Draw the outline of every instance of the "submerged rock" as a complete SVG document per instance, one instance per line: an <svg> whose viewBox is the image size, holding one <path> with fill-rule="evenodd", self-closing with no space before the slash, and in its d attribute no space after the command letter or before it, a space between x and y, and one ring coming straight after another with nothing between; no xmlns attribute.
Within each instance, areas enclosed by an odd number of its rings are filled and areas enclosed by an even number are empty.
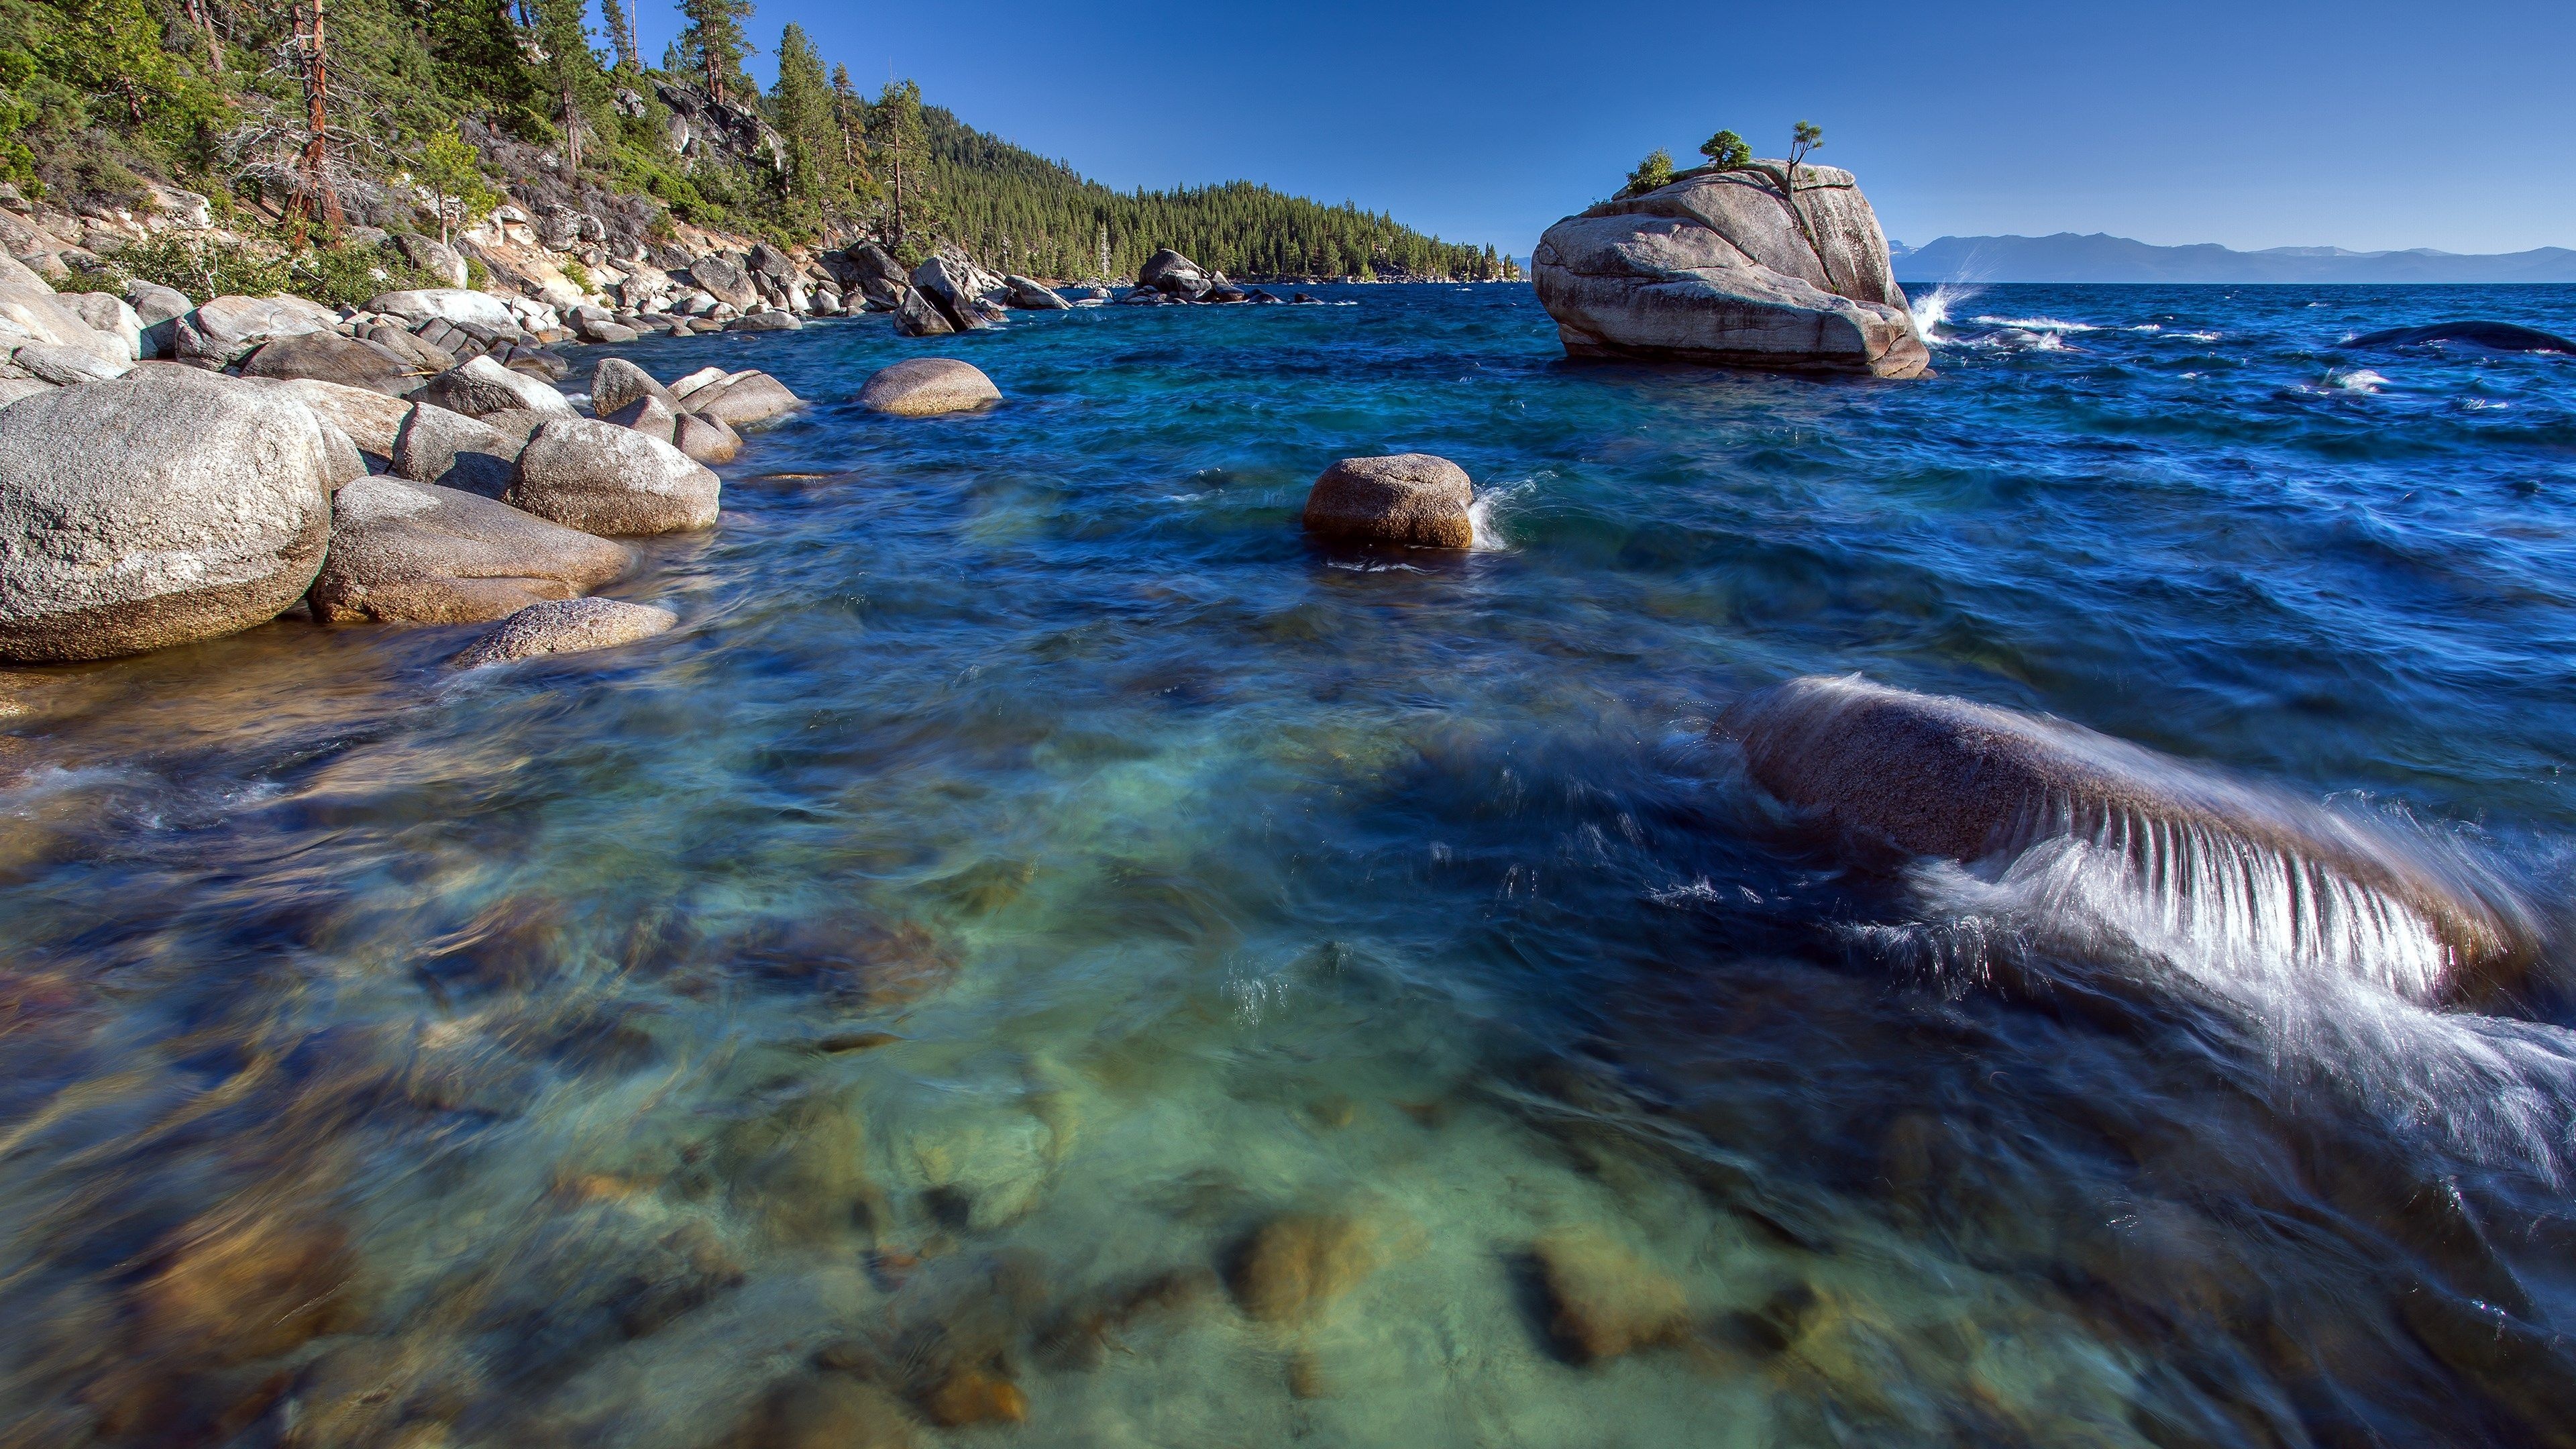
<svg viewBox="0 0 2576 1449"><path fill-rule="evenodd" d="M321 1335L353 1328L364 1307L354 1282L355 1262L344 1231L321 1218L253 1214L234 1219L190 1225L177 1231L161 1251L161 1264L136 1289L135 1312L146 1340L185 1361L222 1364L241 1363L285 1353Z"/></svg>
<svg viewBox="0 0 2576 1449"><path fill-rule="evenodd" d="M2576 342L2533 328L2491 321L2465 320L2430 325L2387 329L2354 338L2347 346L2363 349L2390 349L2455 341L2494 351L2576 354Z"/></svg>
<svg viewBox="0 0 2576 1449"><path fill-rule="evenodd" d="M1373 1234L1356 1218L1334 1214L1294 1213L1277 1217L1257 1230L1238 1250L1229 1280L1238 1304L1248 1316L1266 1322L1293 1322L1311 1319L1366 1278L1378 1266Z"/></svg>
<svg viewBox="0 0 2576 1449"><path fill-rule="evenodd" d="M1551 1235L1534 1245L1532 1252L1550 1308L1548 1332L1560 1350L1575 1363L1592 1363L1647 1347L1680 1342L1692 1326L1680 1287L1623 1247L1594 1232L1575 1231Z"/></svg>
<svg viewBox="0 0 2576 1449"><path fill-rule="evenodd" d="M980 1368L966 1368L953 1373L923 1394L919 1404L933 1422L946 1429L991 1422L1022 1423L1027 1419L1027 1402L1024 1393L1009 1380Z"/></svg>
<svg viewBox="0 0 2576 1449"><path fill-rule="evenodd" d="M2160 917L2196 934L2228 933L2209 947L2289 953L2332 962L2419 1000L2474 1002L2517 990L2537 954L2535 927L2506 892L2371 824L2249 786L2063 721L1843 678L1809 677L1768 689L1732 710L1722 727L1742 742L1751 778L1778 798L1844 830L1879 839L1901 851L1969 863L2008 861L2040 841L2071 836L2111 855Z"/></svg>
<svg viewBox="0 0 2576 1449"><path fill-rule="evenodd" d="M320 566L328 535L336 462L323 423L299 402L274 390L162 365L115 381L55 390L0 408L0 658L47 661L105 658L228 634L274 618L301 597Z"/></svg>
<svg viewBox="0 0 2576 1449"><path fill-rule="evenodd" d="M502 503L475 494L392 478L363 478L344 485L336 499L329 552L308 596L315 617L328 622L455 624L501 619L535 603L572 598L617 578L633 560L624 546L527 515Z"/></svg>
<svg viewBox="0 0 2576 1449"><path fill-rule="evenodd" d="M1472 483L1464 471L1450 461L1425 453L1342 459L1327 469L1313 485L1302 517L1306 530L1331 541L1380 543L1419 547L1461 549L1473 546Z"/></svg>
<svg viewBox="0 0 2576 1449"><path fill-rule="evenodd" d="M1551 226L1532 252L1533 281L1570 357L1628 357L1745 366L1859 372L1906 378L1923 373L1930 359L1892 272L1888 249L1874 213L1849 173L1831 167L1801 166L1794 209L1772 178L1754 170L1705 171L1637 197L1608 201ZM1781 173L1786 163L1760 164Z"/></svg>
<svg viewBox="0 0 2576 1449"><path fill-rule="evenodd" d="M894 364L872 375L856 399L870 410L894 416L919 417L974 410L1001 401L1001 394L986 374L970 364L955 359L919 358Z"/></svg>
<svg viewBox="0 0 2576 1449"><path fill-rule="evenodd" d="M516 477L503 501L540 517L604 537L650 535L708 527L717 519L721 484L716 475L670 444L608 422L575 417L547 421L518 456Z"/></svg>
<svg viewBox="0 0 2576 1449"><path fill-rule="evenodd" d="M757 1449L912 1449L920 1437L914 1422L899 1400L884 1389L843 1373L802 1376L774 1390L756 1415L744 1443Z"/></svg>
<svg viewBox="0 0 2576 1449"><path fill-rule="evenodd" d="M454 667L469 668L553 654L584 652L617 646L666 632L677 624L676 615L668 610L593 597L541 603L519 610L452 660Z"/></svg>

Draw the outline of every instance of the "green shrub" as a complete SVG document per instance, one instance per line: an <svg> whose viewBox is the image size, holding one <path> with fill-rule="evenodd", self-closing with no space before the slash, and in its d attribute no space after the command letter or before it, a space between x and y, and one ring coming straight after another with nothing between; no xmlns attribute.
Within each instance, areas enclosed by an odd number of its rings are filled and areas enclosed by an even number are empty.
<svg viewBox="0 0 2576 1449"><path fill-rule="evenodd" d="M443 280L374 248L347 244L267 255L201 241L167 237L132 245L104 260L89 275L100 289L121 293L136 280L174 288L199 301L222 295L265 296L286 292L329 306L360 306L382 292L444 286Z"/></svg>

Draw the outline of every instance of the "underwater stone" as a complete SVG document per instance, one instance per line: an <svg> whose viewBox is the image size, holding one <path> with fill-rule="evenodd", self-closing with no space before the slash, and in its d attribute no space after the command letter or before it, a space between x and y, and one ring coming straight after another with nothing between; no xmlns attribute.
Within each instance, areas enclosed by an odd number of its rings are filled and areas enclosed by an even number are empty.
<svg viewBox="0 0 2576 1449"><path fill-rule="evenodd" d="M1532 1249L1550 1305L1549 1334L1563 1353L1577 1363L1597 1362L1643 1348L1680 1342L1689 1332L1690 1322L1682 1291L1671 1280L1625 1248L1595 1232L1578 1230L1555 1234L1540 1240Z"/></svg>
<svg viewBox="0 0 2576 1449"><path fill-rule="evenodd" d="M518 611L451 661L455 667L469 668L545 655L580 652L612 647L662 633L677 625L677 616L667 610L596 598L583 598L536 604Z"/></svg>
<svg viewBox="0 0 2576 1449"><path fill-rule="evenodd" d="M353 1280L354 1262L345 1232L321 1218L252 1216L182 1228L165 1248L163 1265L137 1289L135 1310L147 1336L184 1358L221 1363L240 1363L284 1353L313 1338L350 1328L364 1314Z"/></svg>
<svg viewBox="0 0 2576 1449"><path fill-rule="evenodd" d="M1423 453L1341 459L1326 470L1313 485L1303 513L1304 528L1317 536L1339 542L1365 542L1462 550L1473 544L1473 527L1469 511L1474 491L1468 475L1451 461Z"/></svg>
<svg viewBox="0 0 2576 1449"><path fill-rule="evenodd" d="M939 1427L952 1428L987 1422L1022 1423L1027 1419L1027 1402L1024 1393L1009 1380L983 1370L967 1368L949 1376L919 1399L920 1407Z"/></svg>
<svg viewBox="0 0 2576 1449"><path fill-rule="evenodd" d="M1356 1218L1335 1214L1293 1213L1277 1217L1257 1230L1239 1249L1229 1280L1238 1304L1248 1316L1268 1323L1294 1322L1311 1319L1366 1278L1377 1266L1373 1235Z"/></svg>
<svg viewBox="0 0 2576 1449"><path fill-rule="evenodd" d="M846 1375L822 1374L796 1379L776 1389L761 1406L741 1441L744 1449L908 1449L920 1441L917 1427L899 1401L882 1389Z"/></svg>
<svg viewBox="0 0 2576 1449"><path fill-rule="evenodd" d="M1000 392L985 373L972 365L955 359L919 358L898 363L872 374L856 399L870 410L894 416L919 417L974 410L1002 400Z"/></svg>

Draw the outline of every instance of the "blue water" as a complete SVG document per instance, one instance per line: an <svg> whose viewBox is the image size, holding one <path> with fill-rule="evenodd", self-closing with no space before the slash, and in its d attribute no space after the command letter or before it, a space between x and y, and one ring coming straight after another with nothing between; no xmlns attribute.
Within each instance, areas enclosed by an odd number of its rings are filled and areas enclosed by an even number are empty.
<svg viewBox="0 0 2576 1449"><path fill-rule="evenodd" d="M0 679L0 1400L23 1443L802 1445L783 1425L823 1401L850 1417L820 1443L1571 1445L2576 1443L2576 1022L2556 955L2514 1014L2447 1012L2176 942L2045 930L2058 906L1929 869L1888 877L1798 845L1709 728L1748 689L1833 672L2056 715L2449 842L2559 921L2576 821L2563 777L2576 711L2576 360L2344 349L2355 332L2468 315L2576 331L2576 289L2001 287L1938 298L1934 379L1900 384L1565 363L1526 288L1321 288L1334 306L1077 310L924 345L873 319L617 348L666 379L711 362L769 369L816 406L752 438L711 534L653 541L615 594L677 609L679 631L620 651L458 674L442 667L472 631L275 626L139 659ZM1479 486L1480 548L1460 556L1327 553L1296 528L1306 485L1335 457L1417 449L1456 459ZM846 402L873 368L930 350L975 361L1008 399L989 415L894 421ZM1271 1315L1251 1245L1283 1219L1317 1246ZM1567 1274L1634 1348L1586 1362L1555 1314Z"/></svg>

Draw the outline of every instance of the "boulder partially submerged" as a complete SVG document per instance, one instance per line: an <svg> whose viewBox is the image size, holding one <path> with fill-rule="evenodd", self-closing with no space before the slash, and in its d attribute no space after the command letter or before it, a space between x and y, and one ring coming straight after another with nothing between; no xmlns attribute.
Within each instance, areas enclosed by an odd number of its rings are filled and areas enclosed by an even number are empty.
<svg viewBox="0 0 2576 1449"><path fill-rule="evenodd" d="M519 611L451 660L454 667L471 668L547 655L590 651L620 645L669 631L678 621L670 610L598 598L583 598L535 604Z"/></svg>
<svg viewBox="0 0 2576 1449"><path fill-rule="evenodd" d="M320 566L330 530L332 491L344 471L317 416L283 391L156 365L119 380L56 389L0 408L0 659L62 661L106 658L222 635L273 619L304 593Z"/></svg>
<svg viewBox="0 0 2576 1449"><path fill-rule="evenodd" d="M1973 866L2005 866L2037 843L2071 837L2124 862L2132 888L2148 895L2156 917L2208 938L2206 948L2285 952L2335 962L2415 999L2470 1003L2516 990L2539 952L2534 926L2509 895L2417 844L2368 822L2244 784L2061 720L1841 678L1808 677L1762 692L1731 711L1722 728L1742 743L1750 778L1779 799L1830 826L1912 855L1941 857Z"/></svg>
<svg viewBox="0 0 2576 1449"><path fill-rule="evenodd" d="M548 421L535 433L517 460L517 474L504 502L541 518L602 537L642 536L704 528L716 521L721 484L716 475L671 444L605 421L575 417Z"/></svg>
<svg viewBox="0 0 2576 1449"><path fill-rule="evenodd" d="M497 620L535 603L573 598L614 579L630 565L633 555L625 546L540 519L497 501L457 490L387 477L367 477L346 483L335 499L329 551L308 596L314 615L325 622L452 624Z"/></svg>
<svg viewBox="0 0 2576 1449"><path fill-rule="evenodd" d="M2482 320L2461 320L2436 324L2385 329L2354 338L2347 346L2359 349L2390 349L2458 342L2489 351L2576 354L2576 341L2522 325Z"/></svg>
<svg viewBox="0 0 2576 1449"><path fill-rule="evenodd" d="M858 396L859 403L873 411L894 416L919 417L974 410L999 402L1002 396L987 375L972 365L955 359L919 358L893 364L871 376Z"/></svg>
<svg viewBox="0 0 2576 1449"><path fill-rule="evenodd" d="M1831 167L1797 166L1794 200L1780 188L1787 162L1765 162L1756 167L1695 172L1647 194L1606 202L1551 226L1532 252L1533 281L1570 357L1618 357L1910 377L1924 372L1930 358L1895 279L1884 234L1850 172Z"/></svg>
<svg viewBox="0 0 2576 1449"><path fill-rule="evenodd" d="M1449 460L1426 453L1345 458L1332 464L1313 485L1301 519L1307 531L1327 541L1452 549L1472 547L1473 484L1464 470Z"/></svg>

